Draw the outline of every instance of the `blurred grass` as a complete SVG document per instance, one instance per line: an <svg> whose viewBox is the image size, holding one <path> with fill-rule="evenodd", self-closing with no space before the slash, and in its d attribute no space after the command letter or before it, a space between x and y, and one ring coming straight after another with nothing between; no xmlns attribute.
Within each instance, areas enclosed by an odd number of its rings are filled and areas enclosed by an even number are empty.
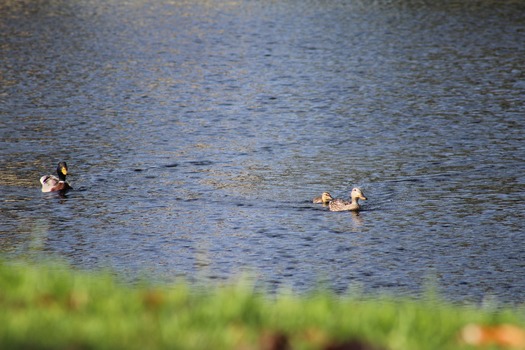
<svg viewBox="0 0 525 350"><path fill-rule="evenodd" d="M525 322L524 307L500 306L495 309L446 303L431 295L420 300L406 298L353 296L338 296L324 290L300 295L289 292L267 295L255 291L251 283L242 281L221 286L199 287L183 283L167 286L147 285L131 286L118 283L108 272L92 273L80 272L59 264L46 264L42 265L0 262L0 349L265 349L327 349L331 348L362 349L422 350L427 349L472 349L458 341L458 333L467 323L488 324L510 323L523 326Z"/></svg>

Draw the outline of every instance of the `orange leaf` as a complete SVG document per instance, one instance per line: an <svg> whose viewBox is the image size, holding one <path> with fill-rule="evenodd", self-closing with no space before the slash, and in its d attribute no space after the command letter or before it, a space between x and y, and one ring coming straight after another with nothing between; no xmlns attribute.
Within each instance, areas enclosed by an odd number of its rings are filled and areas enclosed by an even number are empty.
<svg viewBox="0 0 525 350"><path fill-rule="evenodd" d="M474 324L469 324L464 327L461 332L461 339L467 344L475 346L482 346L495 345L503 347L518 349L525 349L525 330L517 326L509 324L505 324L496 326L485 326Z"/></svg>

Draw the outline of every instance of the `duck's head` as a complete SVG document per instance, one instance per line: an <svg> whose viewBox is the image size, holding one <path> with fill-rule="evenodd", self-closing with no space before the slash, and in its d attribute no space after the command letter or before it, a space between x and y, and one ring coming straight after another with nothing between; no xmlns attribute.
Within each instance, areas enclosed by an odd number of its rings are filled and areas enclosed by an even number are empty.
<svg viewBox="0 0 525 350"><path fill-rule="evenodd" d="M364 195L361 189L356 187L352 189L351 193L351 197L352 199L356 199L367 200L367 199Z"/></svg>
<svg viewBox="0 0 525 350"><path fill-rule="evenodd" d="M321 198L323 202L323 203L327 203L332 200L334 199L329 192L323 192L321 196Z"/></svg>
<svg viewBox="0 0 525 350"><path fill-rule="evenodd" d="M66 162L59 162L57 168L57 173L59 177L60 180L65 180L66 175L68 174L68 170Z"/></svg>

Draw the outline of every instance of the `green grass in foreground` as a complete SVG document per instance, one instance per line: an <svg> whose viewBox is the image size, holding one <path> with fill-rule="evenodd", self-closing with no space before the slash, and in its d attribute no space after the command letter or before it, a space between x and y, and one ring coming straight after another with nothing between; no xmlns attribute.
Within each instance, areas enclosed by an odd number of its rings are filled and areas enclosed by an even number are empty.
<svg viewBox="0 0 525 350"><path fill-rule="evenodd" d="M255 292L249 283L238 282L227 286L214 286L205 290L182 283L166 287L145 286L135 287L119 284L107 273L92 274L54 265L41 266L0 263L0 349L202 349L322 349L352 341L367 345L364 349L418 350L429 349L472 349L458 341L458 333L467 323L490 324L511 323L522 327L525 323L523 309L513 307L492 309L454 305L431 298L424 300L399 299L386 297L369 299L362 296L338 296L328 292L317 292L306 295L287 293L265 295Z"/></svg>

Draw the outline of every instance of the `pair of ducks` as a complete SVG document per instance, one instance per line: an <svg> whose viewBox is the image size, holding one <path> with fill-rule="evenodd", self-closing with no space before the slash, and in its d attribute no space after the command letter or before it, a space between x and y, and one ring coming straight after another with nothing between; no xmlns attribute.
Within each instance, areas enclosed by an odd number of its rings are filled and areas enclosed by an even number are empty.
<svg viewBox="0 0 525 350"><path fill-rule="evenodd" d="M66 162L59 162L56 170L58 177L51 175L45 175L40 178L40 182L42 185L42 192L51 192L60 191L64 192L73 188L70 185L66 180L66 175L68 174L68 170Z"/></svg>
<svg viewBox="0 0 525 350"><path fill-rule="evenodd" d="M323 192L322 195L313 199L313 203L317 203L325 205L328 204L329 210L332 211L359 211L361 207L358 202L360 198L362 200L367 200L363 193L361 189L356 187L352 189L350 196L351 200L350 202L342 199L335 199L331 196L329 192Z"/></svg>

